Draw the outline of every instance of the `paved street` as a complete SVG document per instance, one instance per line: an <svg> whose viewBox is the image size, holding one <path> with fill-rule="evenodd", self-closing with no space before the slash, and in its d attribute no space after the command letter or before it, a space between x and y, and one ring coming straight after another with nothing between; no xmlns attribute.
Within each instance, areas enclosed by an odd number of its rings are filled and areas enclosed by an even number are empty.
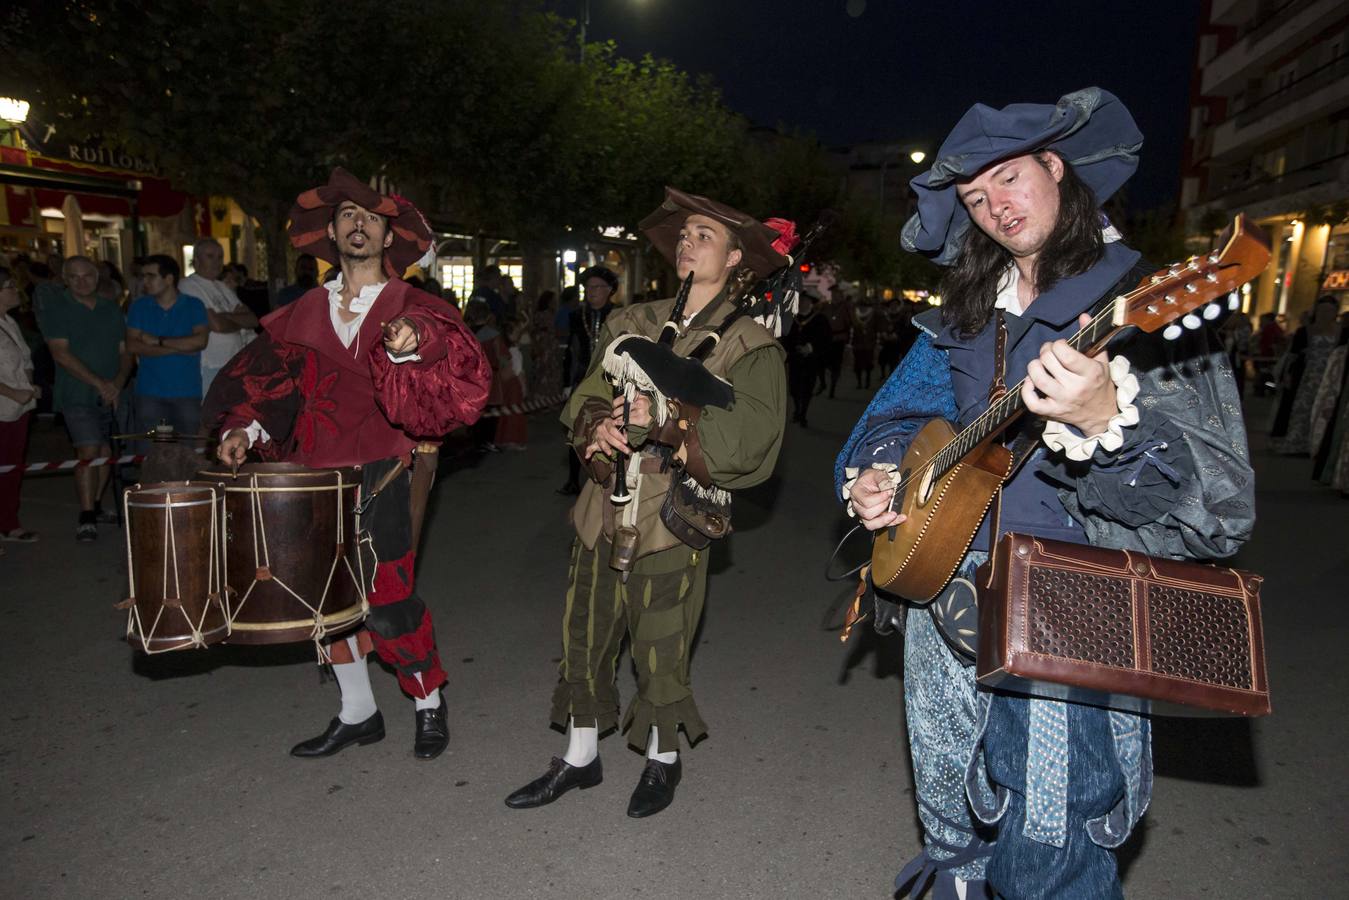
<svg viewBox="0 0 1349 900"><path fill-rule="evenodd" d="M607 780L538 811L510 811L502 797L540 772L565 741L547 725L569 544L565 499L552 493L566 471L550 416L534 417L529 451L497 454L441 475L423 549L421 590L434 613L449 680L452 748L436 762L411 758L413 711L387 672L371 673L391 735L383 742L312 763L290 759L288 746L321 730L337 707L336 685L322 682L310 647L220 648L139 659L121 639L124 615L111 607L125 592L124 543L112 527L93 546L74 543L75 504L69 475L29 479L22 494L24 523L44 534L36 546L11 545L0 566L4 698L0 734L0 896L19 898L371 897L394 898L887 898L896 871L919 847L903 731L896 643L878 643L869 631L845 649L831 629L844 589L823 579L824 562L844 523L830 492L830 461L863 403L862 393L845 389L838 400L817 399L808 432L792 426L775 480L736 499L736 533L714 553L708 610L694 661L694 686L711 738L688 753L675 806L651 820L634 821L623 814L642 761L613 735L601 744ZM1163 720L1156 727L1157 790L1146 824L1123 853L1131 898L1336 896L1348 877L1344 698L1349 692L1345 584L1349 582L1349 502L1305 479L1304 467L1258 454L1260 526L1239 564L1266 574L1266 630L1275 715L1265 721ZM33 455L61 443L40 433ZM633 690L625 662L623 698Z"/></svg>

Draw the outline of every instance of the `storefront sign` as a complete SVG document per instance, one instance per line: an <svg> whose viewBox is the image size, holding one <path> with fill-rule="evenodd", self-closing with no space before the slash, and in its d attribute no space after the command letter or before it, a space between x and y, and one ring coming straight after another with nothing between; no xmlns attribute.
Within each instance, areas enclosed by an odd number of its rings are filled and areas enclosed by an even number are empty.
<svg viewBox="0 0 1349 900"><path fill-rule="evenodd" d="M1343 269L1341 270L1335 270L1328 273L1322 285L1322 290L1337 291L1349 290L1349 269Z"/></svg>
<svg viewBox="0 0 1349 900"><path fill-rule="evenodd" d="M69 143L64 145L66 158L74 162L102 166L136 174L158 175L158 168L151 161L128 153L118 148L107 148L97 144L83 144Z"/></svg>

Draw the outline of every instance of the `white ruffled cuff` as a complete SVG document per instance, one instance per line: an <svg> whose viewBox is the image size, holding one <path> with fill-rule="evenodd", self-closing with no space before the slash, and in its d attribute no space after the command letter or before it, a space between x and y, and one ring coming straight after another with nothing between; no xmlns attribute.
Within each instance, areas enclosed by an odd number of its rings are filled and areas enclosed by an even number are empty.
<svg viewBox="0 0 1349 900"><path fill-rule="evenodd" d="M863 470L857 467L845 467L845 481L841 488L841 498L846 504L847 515L854 518L856 514L851 501L851 490ZM898 485L899 479L898 465L891 463L873 463L870 468L885 471L893 488Z"/></svg>
<svg viewBox="0 0 1349 900"><path fill-rule="evenodd" d="M1076 434L1064 423L1052 420L1047 421L1042 436L1044 443L1052 450L1062 452L1069 460L1084 461L1092 457L1098 447L1108 452L1114 452L1120 449L1124 440L1123 429L1138 424L1139 412L1134 402L1139 392L1138 378L1131 372L1128 360L1122 356L1116 356L1111 359L1108 367L1111 378L1116 387L1116 402L1119 410L1108 422L1105 430L1096 435L1086 437Z"/></svg>

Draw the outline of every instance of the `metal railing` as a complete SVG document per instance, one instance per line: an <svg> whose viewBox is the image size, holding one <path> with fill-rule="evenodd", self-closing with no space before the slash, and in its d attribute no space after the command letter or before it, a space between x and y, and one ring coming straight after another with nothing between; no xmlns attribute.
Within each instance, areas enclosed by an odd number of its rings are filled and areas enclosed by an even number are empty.
<svg viewBox="0 0 1349 900"><path fill-rule="evenodd" d="M1279 108L1349 75L1349 53L1342 53L1330 61L1294 79L1287 84L1242 106L1228 118L1235 119L1235 127L1240 131Z"/></svg>
<svg viewBox="0 0 1349 900"><path fill-rule="evenodd" d="M1222 201L1229 208L1241 207L1283 194L1288 194L1337 179L1339 167L1349 161L1349 152L1343 152L1287 171L1277 176L1263 174L1234 184L1230 183L1216 190L1207 191L1202 202Z"/></svg>

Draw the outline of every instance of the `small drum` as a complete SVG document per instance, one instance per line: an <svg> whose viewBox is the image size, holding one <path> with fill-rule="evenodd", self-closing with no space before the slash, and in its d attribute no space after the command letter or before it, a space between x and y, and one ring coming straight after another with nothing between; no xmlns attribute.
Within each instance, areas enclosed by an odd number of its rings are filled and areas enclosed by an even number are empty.
<svg viewBox="0 0 1349 900"><path fill-rule="evenodd" d="M209 468L198 473L198 482L214 483L224 496L224 567L231 628L231 644L271 644L317 640L361 622L367 613L364 567L358 544L355 509L362 479L358 468L312 469L290 464L245 464L235 476L228 468Z"/></svg>
<svg viewBox="0 0 1349 900"><path fill-rule="evenodd" d="M223 573L219 527L223 517L225 494L217 487L186 482L167 482L129 487L123 497L128 560L129 597L116 606L128 610L126 638L134 646L149 654L181 649L203 647L226 640L230 633L229 617L222 596Z"/></svg>

